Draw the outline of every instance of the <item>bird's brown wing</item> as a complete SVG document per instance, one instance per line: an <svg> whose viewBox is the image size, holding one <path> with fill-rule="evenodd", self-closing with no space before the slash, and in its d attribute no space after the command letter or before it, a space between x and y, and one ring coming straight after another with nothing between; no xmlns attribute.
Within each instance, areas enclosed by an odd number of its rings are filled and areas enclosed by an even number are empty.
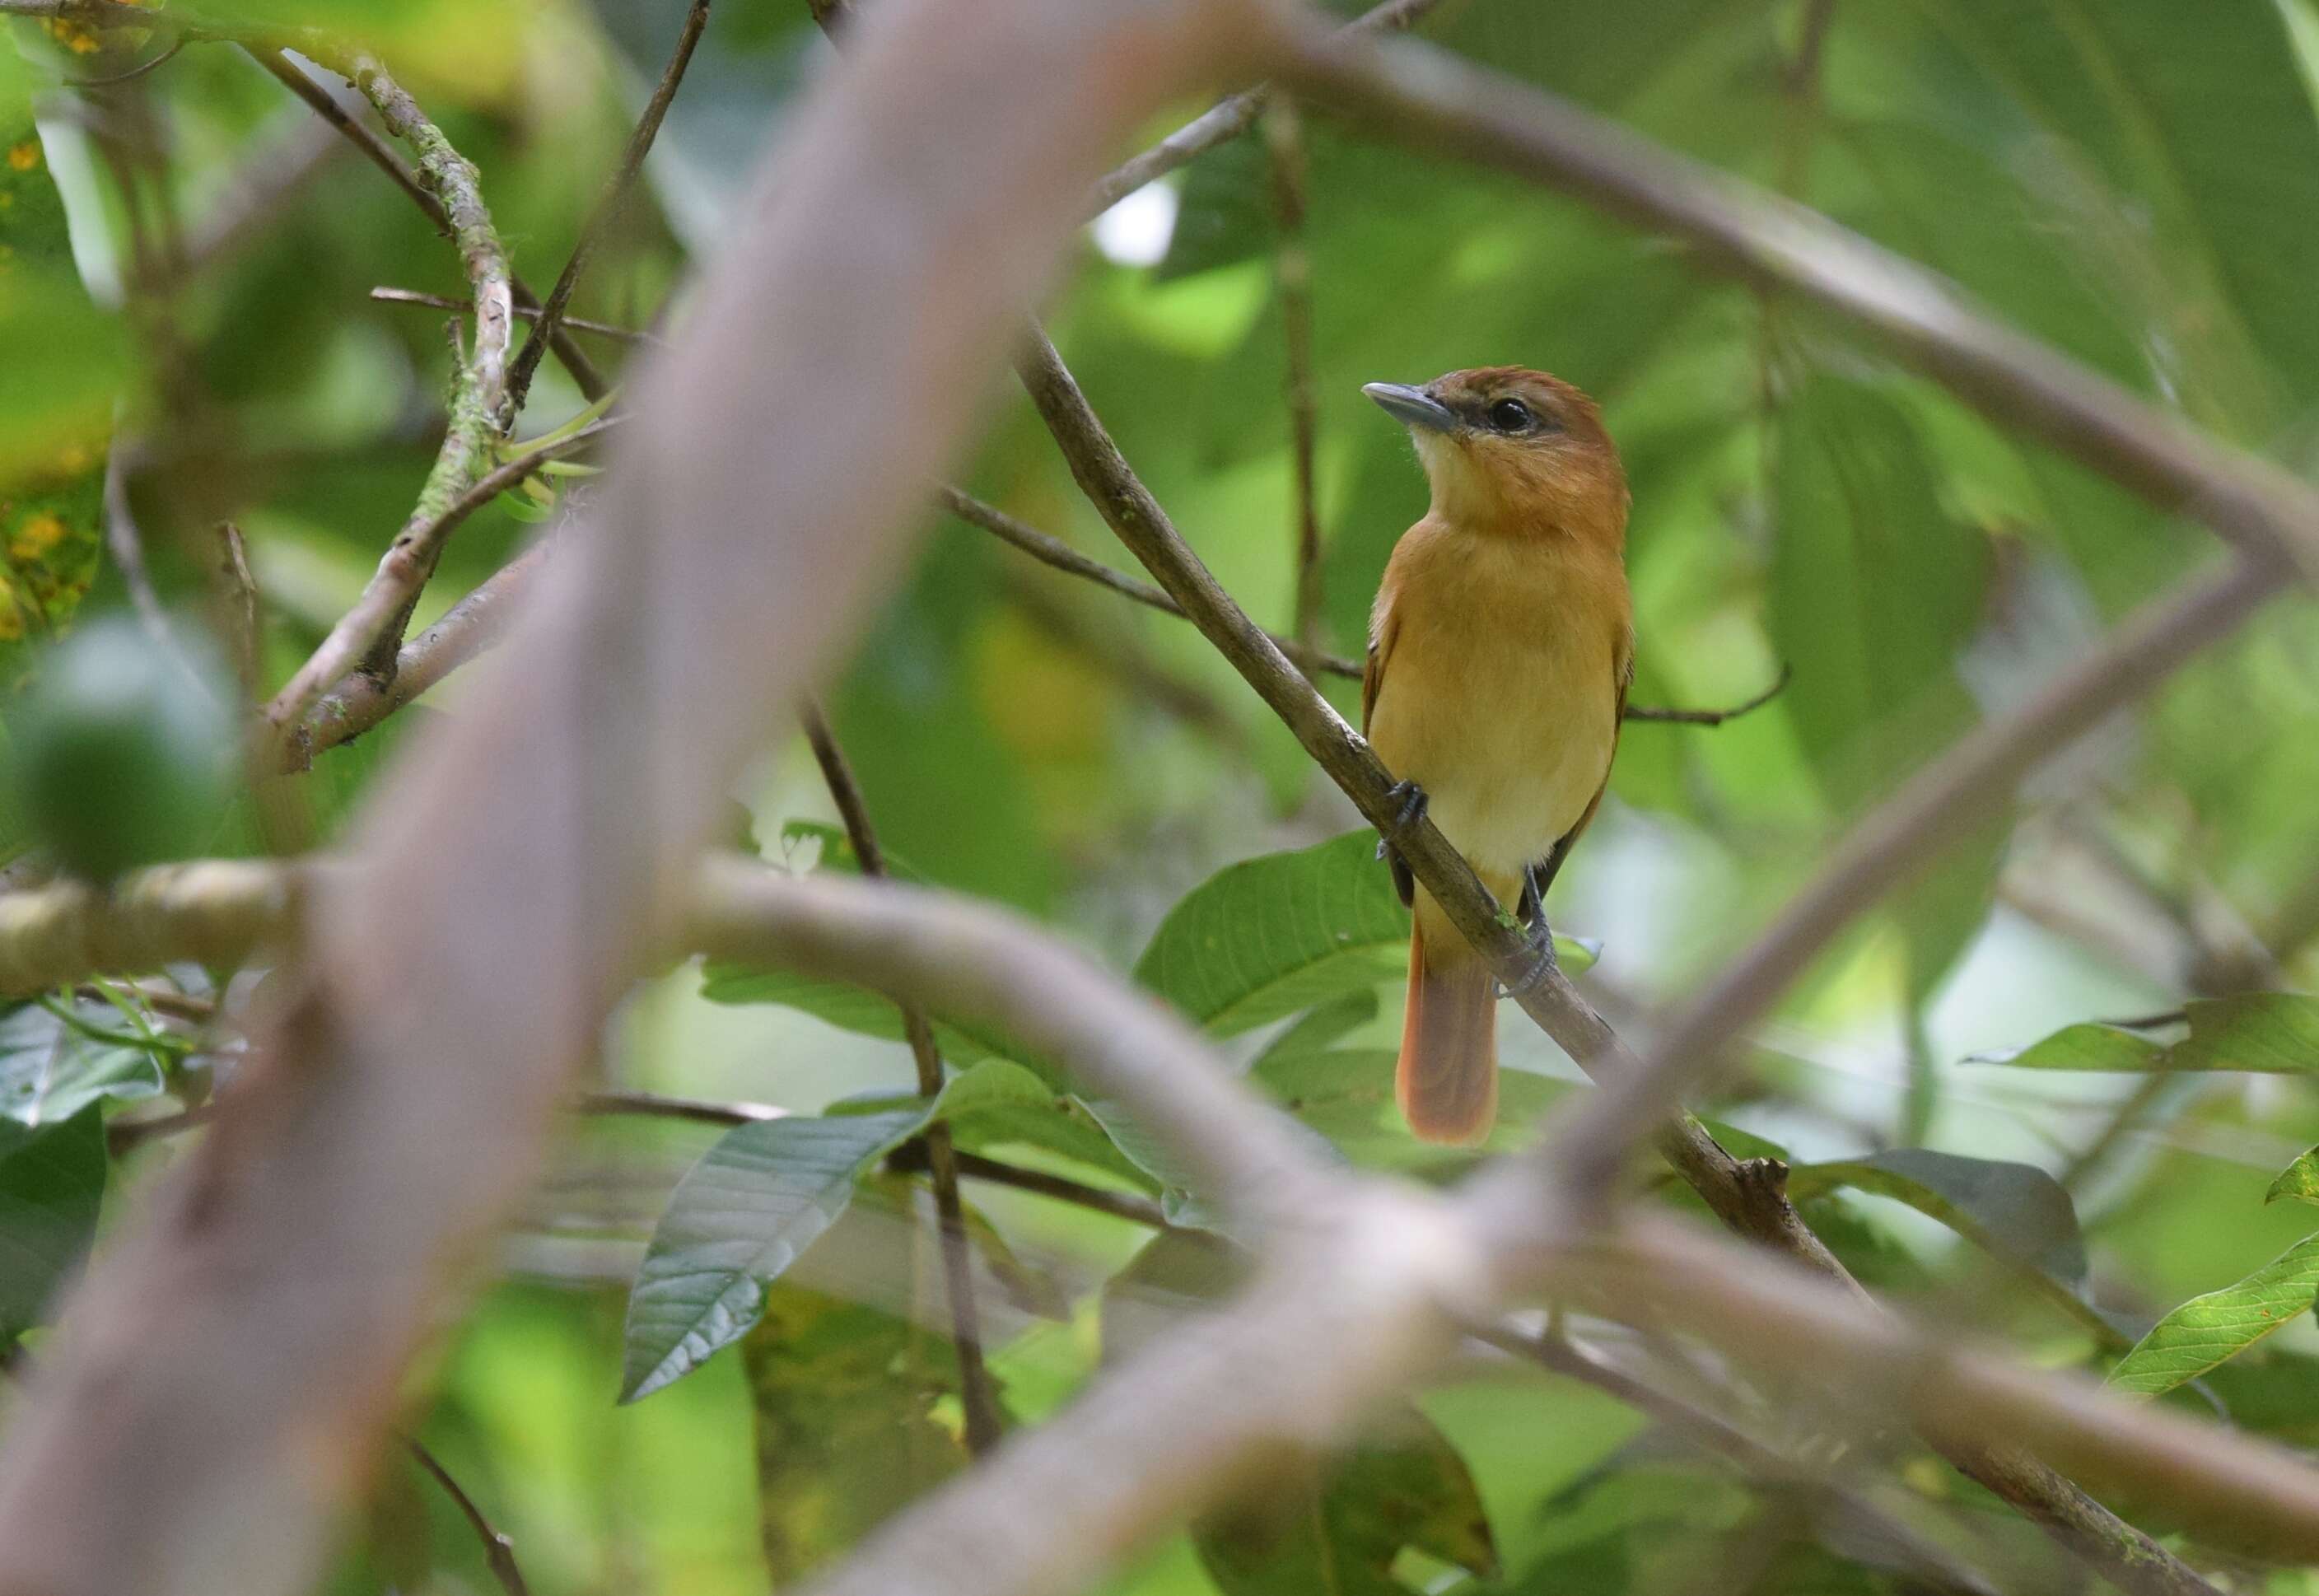
<svg viewBox="0 0 2319 1596"><path fill-rule="evenodd" d="M1377 694L1397 636L1398 621L1396 611L1389 600L1381 606L1372 630L1366 655L1362 681L1362 733L1367 735Z"/></svg>
<svg viewBox="0 0 2319 1596"><path fill-rule="evenodd" d="M1362 682L1362 734L1367 735L1376 702L1398 633L1398 614L1389 597L1382 595L1366 655ZM1408 866L1398 852L1381 843L1380 847L1387 860L1397 895L1405 907L1413 905L1414 881ZM1390 594L1390 573L1385 595Z"/></svg>
<svg viewBox="0 0 2319 1596"><path fill-rule="evenodd" d="M1614 686L1614 719L1610 757L1596 792L1575 824L1557 840L1545 859L1533 867L1541 902L1575 842L1592 823L1605 795L1622 727L1625 709L1635 668L1632 629L1623 630L1614 643L1613 654Z"/></svg>

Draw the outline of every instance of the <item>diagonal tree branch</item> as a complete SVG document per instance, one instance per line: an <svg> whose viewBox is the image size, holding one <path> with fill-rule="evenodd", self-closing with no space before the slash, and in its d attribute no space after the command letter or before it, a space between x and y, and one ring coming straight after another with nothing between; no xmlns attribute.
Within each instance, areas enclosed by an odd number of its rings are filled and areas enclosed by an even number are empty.
<svg viewBox="0 0 2319 1596"><path fill-rule="evenodd" d="M936 1210L961 1383L966 1443L970 1454L979 1457L997 1443L1003 1435L1003 1419L984 1359L973 1288L972 1262L958 1186L959 1168L948 1125L936 1122L916 1141L928 1171ZM802 726L864 878L880 880L889 872L860 787L819 704L809 699L799 712ZM931 1101L943 1090L944 1069L926 1014L916 1005L902 1002L899 1006L905 1035L913 1056L919 1096Z"/></svg>
<svg viewBox="0 0 2319 1596"><path fill-rule="evenodd" d="M708 20L711 0L692 0L671 56L631 135L619 165L582 230L580 237L539 311L537 322L519 353L507 384L511 414L521 411L541 357L563 326L569 302L604 234L618 215L644 164Z"/></svg>
<svg viewBox="0 0 2319 1596"><path fill-rule="evenodd" d="M405 1436L404 1443L411 1456L453 1501L482 1543L486 1562L506 1596L528 1596L528 1588L515 1557L511 1538L496 1528L474 1501L429 1447L414 1436Z"/></svg>
<svg viewBox="0 0 2319 1596"><path fill-rule="evenodd" d="M1088 200L1088 214L1099 213L1139 188L1187 164L1196 157L1247 131L1262 113L1269 89L1261 86L1220 101L1208 111L1111 171L1094 188ZM1344 27L1347 33L1406 31L1434 8L1441 0L1385 0Z"/></svg>

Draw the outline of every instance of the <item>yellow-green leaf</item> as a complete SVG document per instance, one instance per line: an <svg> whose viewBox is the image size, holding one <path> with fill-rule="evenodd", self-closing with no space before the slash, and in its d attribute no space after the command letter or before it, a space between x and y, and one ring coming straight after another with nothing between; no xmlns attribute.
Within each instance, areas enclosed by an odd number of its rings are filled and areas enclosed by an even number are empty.
<svg viewBox="0 0 2319 1596"><path fill-rule="evenodd" d="M2169 1391L2230 1359L2309 1310L2319 1293L2319 1234L2300 1240L2268 1264L2233 1285L2188 1301L2164 1316L2120 1361L2108 1375L2108 1384L2126 1391L2152 1395Z"/></svg>

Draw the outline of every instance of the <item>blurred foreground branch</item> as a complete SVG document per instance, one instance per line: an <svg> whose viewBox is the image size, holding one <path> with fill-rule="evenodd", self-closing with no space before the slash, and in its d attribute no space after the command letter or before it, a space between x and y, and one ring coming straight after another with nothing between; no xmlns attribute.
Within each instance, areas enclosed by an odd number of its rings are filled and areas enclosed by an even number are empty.
<svg viewBox="0 0 2319 1596"><path fill-rule="evenodd" d="M513 646L455 717L430 724L384 778L343 872L312 878L300 959L253 1032L233 1107L117 1230L74 1298L0 1449L0 1592L282 1595L310 1587L334 1523L373 1465L402 1366L534 1173L547 1132L617 995L672 934L688 870L769 723L821 673L902 564L925 483L954 463L1019 311L1051 273L1103 150L1168 98L1265 63L1268 12L1219 0L1087 8L1070 0L993 0L961 31L937 0L890 0L859 32L859 48L800 104L696 295L697 317L634 386L635 416L591 518L543 572ZM888 427L895 391L910 395L911 426Z"/></svg>

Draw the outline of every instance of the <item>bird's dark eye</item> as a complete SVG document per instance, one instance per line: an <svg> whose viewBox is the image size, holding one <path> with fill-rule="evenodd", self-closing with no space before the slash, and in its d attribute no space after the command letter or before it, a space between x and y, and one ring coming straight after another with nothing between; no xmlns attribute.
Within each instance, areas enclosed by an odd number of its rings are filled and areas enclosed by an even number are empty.
<svg viewBox="0 0 2319 1596"><path fill-rule="evenodd" d="M1518 398L1501 399L1491 406L1488 413L1493 428L1504 433L1517 433L1528 430L1534 423L1535 418L1531 409Z"/></svg>

